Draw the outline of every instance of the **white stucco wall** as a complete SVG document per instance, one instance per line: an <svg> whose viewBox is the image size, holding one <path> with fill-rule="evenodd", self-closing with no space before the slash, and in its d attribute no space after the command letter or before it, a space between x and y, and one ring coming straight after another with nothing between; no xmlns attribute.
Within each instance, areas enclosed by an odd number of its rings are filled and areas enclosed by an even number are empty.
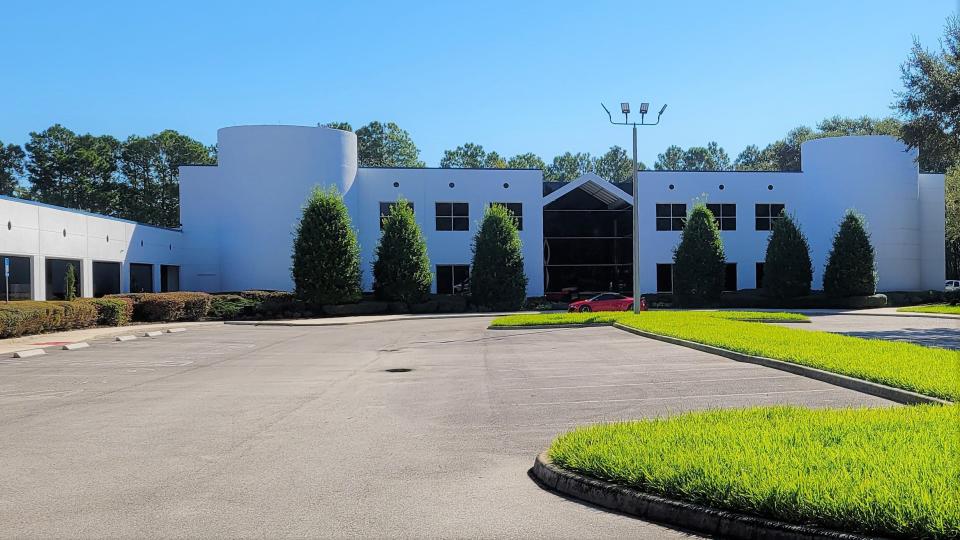
<svg viewBox="0 0 960 540"><path fill-rule="evenodd" d="M91 296L93 284L92 264L96 261L122 263L121 276L121 291L127 291L129 286L129 264L134 263L153 264L155 291L160 287L160 265L180 265L183 257L184 237L180 231L149 226L128 221L7 197L0 197L0 254L29 258L31 263L32 299L42 300L46 298L45 259L73 259L81 261L80 296Z"/></svg>
<svg viewBox="0 0 960 540"><path fill-rule="evenodd" d="M814 269L814 289L821 288L824 267L838 224L847 209L854 209L866 217L876 254L879 291L916 290L923 288L943 289L943 264L936 270L936 249L930 247L926 271L921 270L921 239L931 236L943 237L943 224L930 217L921 232L921 213L936 215L933 207L943 208L943 186L930 179L929 211L922 211L920 200L920 181L916 161L917 154L892 137L868 136L819 139L802 144L802 173L726 172L685 172L645 171L640 174L642 208L641 213L641 282L643 291L656 291L656 263L672 263L672 250L679 240L679 232L655 231L655 203L685 203L690 208L695 201L737 204L737 230L722 232L728 262L738 262L738 288L754 288L756 284L755 263L764 261L768 232L755 230L755 203L782 203L796 218L809 240Z"/></svg>
<svg viewBox="0 0 960 540"><path fill-rule="evenodd" d="M361 246L364 289L369 290L372 286L372 266L375 248L379 238L379 202L394 202L401 196L413 202L416 219L424 235L434 277L437 265L456 264L470 264L472 260L472 241L488 205L493 202L523 204L523 227L520 233L528 282L528 296L543 295L542 200L542 170L484 169L364 169L359 170L355 187L357 198L352 203L351 211L355 225L359 230L359 239ZM470 223L468 231L437 231L435 223L435 202L468 202Z"/></svg>
<svg viewBox="0 0 960 540"><path fill-rule="evenodd" d="M920 288L939 290L944 286L946 259L944 236L945 224L945 178L943 174L921 174L919 178L920 198L920 227L921 247Z"/></svg>

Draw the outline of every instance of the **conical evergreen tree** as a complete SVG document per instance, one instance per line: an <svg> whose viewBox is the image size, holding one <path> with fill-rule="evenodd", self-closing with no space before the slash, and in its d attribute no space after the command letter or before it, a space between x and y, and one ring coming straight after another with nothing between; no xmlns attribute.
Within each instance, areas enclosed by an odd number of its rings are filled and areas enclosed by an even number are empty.
<svg viewBox="0 0 960 540"><path fill-rule="evenodd" d="M799 228L792 217L784 212L779 219L774 220L772 231L768 239L763 274L763 287L769 295L781 299L808 295L810 293L813 273L807 238Z"/></svg>
<svg viewBox="0 0 960 540"><path fill-rule="evenodd" d="M296 230L292 258L292 274L297 296L310 303L320 305L358 302L361 297L361 276L359 247L349 214L341 196L335 188L324 190L317 186L308 199Z"/></svg>
<svg viewBox="0 0 960 540"><path fill-rule="evenodd" d="M697 203L687 218L678 246L674 249L674 275L673 288L675 302L681 306L694 306L708 304L718 300L723 289L725 274L725 258L723 244L713 215L703 203Z"/></svg>
<svg viewBox="0 0 960 540"><path fill-rule="evenodd" d="M824 293L836 297L875 295L876 290L877 276L875 262L875 252L870 239L863 216L852 210L848 210L842 221L833 241L823 279Z"/></svg>
<svg viewBox="0 0 960 540"><path fill-rule="evenodd" d="M527 277L524 272L522 246L514 217L506 208L500 205L492 205L487 210L473 241L473 262L471 270L471 293L474 304L495 310L518 310L526 300Z"/></svg>
<svg viewBox="0 0 960 540"><path fill-rule="evenodd" d="M70 301L74 300L76 297L76 273L73 264L68 264L66 269L64 281L65 289L65 300Z"/></svg>
<svg viewBox="0 0 960 540"><path fill-rule="evenodd" d="M407 201L401 198L392 206L389 214L384 220L382 233L375 252L375 260L373 268L377 296L384 300L416 303L425 300L429 293L432 280L426 246L420 229L415 220L414 212Z"/></svg>

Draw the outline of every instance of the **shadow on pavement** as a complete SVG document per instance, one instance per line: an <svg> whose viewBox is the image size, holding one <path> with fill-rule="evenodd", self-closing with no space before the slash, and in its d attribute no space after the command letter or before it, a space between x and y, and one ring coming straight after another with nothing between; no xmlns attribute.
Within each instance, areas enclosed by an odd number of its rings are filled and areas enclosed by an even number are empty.
<svg viewBox="0 0 960 540"><path fill-rule="evenodd" d="M870 339L878 339L910 342L924 346L960 350L960 333L956 329L946 328L932 328L928 329L912 328L895 330L860 331L846 332L840 332L844 335Z"/></svg>

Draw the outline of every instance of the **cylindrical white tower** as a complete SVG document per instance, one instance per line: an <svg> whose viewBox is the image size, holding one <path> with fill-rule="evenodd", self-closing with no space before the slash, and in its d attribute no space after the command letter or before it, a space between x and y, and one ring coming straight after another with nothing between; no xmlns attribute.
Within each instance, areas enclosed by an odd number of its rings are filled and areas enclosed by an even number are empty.
<svg viewBox="0 0 960 540"><path fill-rule="evenodd" d="M209 208L219 214L221 287L225 290L240 290L249 288L292 289L291 262L293 235L304 203L314 186L335 187L346 196L350 191L357 173L357 145L355 133L322 127L262 125L229 127L218 130L218 160L219 200L209 201Z"/></svg>

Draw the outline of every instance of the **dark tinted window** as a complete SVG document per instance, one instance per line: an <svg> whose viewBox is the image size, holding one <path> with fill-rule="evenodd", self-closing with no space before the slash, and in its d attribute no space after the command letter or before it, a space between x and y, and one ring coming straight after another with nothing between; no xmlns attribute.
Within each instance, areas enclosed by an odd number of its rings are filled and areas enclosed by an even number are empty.
<svg viewBox="0 0 960 540"><path fill-rule="evenodd" d="M682 231L684 226L686 215L686 204L672 204L658 203L656 206L656 231Z"/></svg>
<svg viewBox="0 0 960 540"><path fill-rule="evenodd" d="M495 204L503 206L512 214L515 219L516 225L518 230L523 230L523 218L522 203L493 202L495 203L490 203L491 205Z"/></svg>
<svg viewBox="0 0 960 540"><path fill-rule="evenodd" d="M657 264L657 292L672 292L672 264Z"/></svg>
<svg viewBox="0 0 960 540"><path fill-rule="evenodd" d="M469 230L469 203L435 202L436 226L436 230L441 231L465 231Z"/></svg>

